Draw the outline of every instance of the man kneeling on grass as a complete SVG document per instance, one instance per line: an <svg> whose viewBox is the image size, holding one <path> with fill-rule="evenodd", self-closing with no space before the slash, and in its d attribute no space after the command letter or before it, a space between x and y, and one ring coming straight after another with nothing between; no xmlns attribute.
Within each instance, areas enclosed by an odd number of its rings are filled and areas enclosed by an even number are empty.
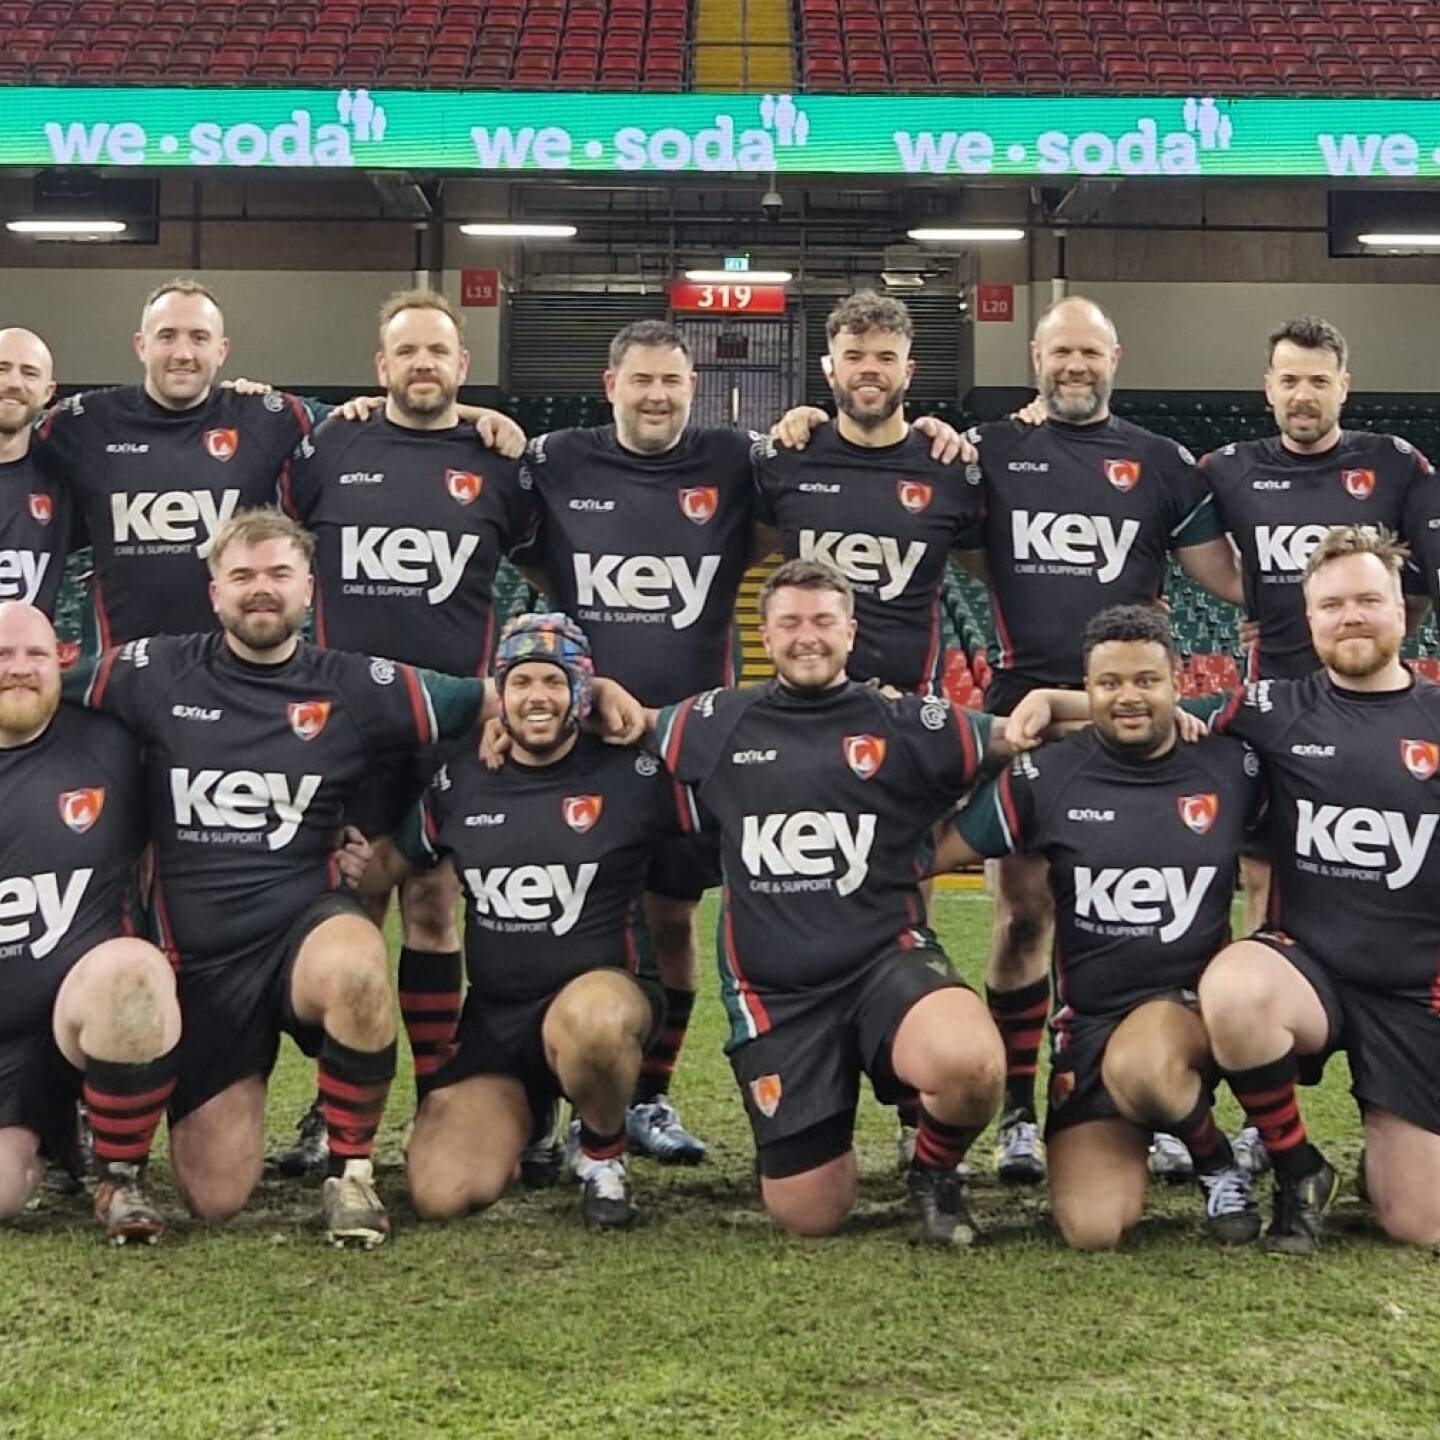
<svg viewBox="0 0 1440 1440"><path fill-rule="evenodd" d="M1212 1090L1218 1074L1195 998L1202 971L1229 939L1229 913L1240 849L1264 802L1256 756L1235 741L1207 737L1194 744L1178 744L1175 655L1166 621L1150 607L1117 606L1097 614L1084 632L1085 686L1093 726L1033 755L1023 752L998 780L974 795L938 848L935 869L947 871L980 859L1024 852L1045 857L1058 922L1053 964L1057 1008L1051 1020L1052 1066L1046 1134L1052 1213L1066 1243L1081 1249L1112 1248L1142 1217L1151 1131L1159 1128L1179 1135L1192 1153L1209 1233L1224 1244L1253 1241L1261 1225L1247 1178L1211 1117ZM1017 705L1009 725L1012 740L1037 732L1052 718L1041 690Z"/></svg>

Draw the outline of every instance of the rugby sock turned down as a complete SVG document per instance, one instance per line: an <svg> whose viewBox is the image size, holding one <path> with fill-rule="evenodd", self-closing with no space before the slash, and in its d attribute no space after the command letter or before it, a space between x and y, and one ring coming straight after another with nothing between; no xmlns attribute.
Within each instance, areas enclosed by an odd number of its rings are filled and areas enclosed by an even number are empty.
<svg viewBox="0 0 1440 1440"><path fill-rule="evenodd" d="M627 1145L626 1133L623 1127L613 1134L602 1134L592 1129L581 1119L579 1140L581 1156L588 1160L603 1161L618 1158L626 1153Z"/></svg>
<svg viewBox="0 0 1440 1440"><path fill-rule="evenodd" d="M1050 996L1050 983L1047 977L1017 989L1001 990L986 986L986 1002L1004 1043L1006 1062L1004 1099L1002 1108L1004 1112L1023 1111L1030 1119L1035 1117L1035 1078Z"/></svg>
<svg viewBox="0 0 1440 1440"><path fill-rule="evenodd" d="M423 1099L432 1077L450 1055L456 1038L462 1003L463 960L462 951L434 952L417 951L407 946L400 951L398 974L398 996L403 1024L411 1046L417 1099Z"/></svg>
<svg viewBox="0 0 1440 1440"><path fill-rule="evenodd" d="M1211 1097L1202 1085L1200 1097L1191 1112L1173 1125L1173 1131L1185 1144L1189 1151L1197 1173L1210 1174L1234 1165L1234 1157L1229 1141L1214 1123Z"/></svg>
<svg viewBox="0 0 1440 1440"><path fill-rule="evenodd" d="M664 991L666 1006L666 1020L643 1057L634 1095L635 1103L646 1103L668 1092L687 1030L696 996L695 992L666 987Z"/></svg>
<svg viewBox="0 0 1440 1440"><path fill-rule="evenodd" d="M1323 1161L1319 1153L1308 1141L1304 1125L1299 1113L1296 1091L1298 1064L1293 1050L1273 1062L1241 1071L1223 1073L1250 1124L1256 1127L1272 1159L1276 1175L1283 1179L1300 1179L1318 1169Z"/></svg>
<svg viewBox="0 0 1440 1440"><path fill-rule="evenodd" d="M952 1171L963 1162L970 1147L983 1128L975 1126L954 1126L938 1121L922 1104L919 1109L914 1164L919 1169L938 1171Z"/></svg>
<svg viewBox="0 0 1440 1440"><path fill-rule="evenodd" d="M89 1114L96 1168L103 1180L112 1164L143 1166L148 1160L153 1138L175 1085L178 1046L151 1061L142 1063L126 1063L88 1059L85 1068L82 1095Z"/></svg>
<svg viewBox="0 0 1440 1440"><path fill-rule="evenodd" d="M397 1044L394 1040L382 1050L371 1052L353 1050L326 1033L321 1049L318 1068L322 1115L326 1123L329 1152L328 1173L334 1177L343 1173L346 1161L370 1157L395 1068Z"/></svg>

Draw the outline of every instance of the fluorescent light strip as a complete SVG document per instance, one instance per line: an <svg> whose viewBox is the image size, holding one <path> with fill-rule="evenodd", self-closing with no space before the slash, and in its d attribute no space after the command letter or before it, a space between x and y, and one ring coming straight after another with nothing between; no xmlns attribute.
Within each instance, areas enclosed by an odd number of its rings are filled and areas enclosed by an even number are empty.
<svg viewBox="0 0 1440 1440"><path fill-rule="evenodd" d="M685 278L690 281L700 283L740 285L780 285L792 280L792 272L784 270L765 270L731 271L708 269L694 269L685 271Z"/></svg>
<svg viewBox="0 0 1440 1440"><path fill-rule="evenodd" d="M1357 236L1358 242L1363 245L1379 248L1440 248L1440 234L1432 233L1366 233Z"/></svg>
<svg viewBox="0 0 1440 1440"><path fill-rule="evenodd" d="M955 227L923 227L908 230L908 238L922 242L968 241L983 242L1017 241L1024 239L1026 233L1023 229L1013 228Z"/></svg>
<svg viewBox="0 0 1440 1440"><path fill-rule="evenodd" d="M540 238L563 239L573 238L577 232L577 227L569 224L548 224L521 222L475 222L462 224L458 227L462 234L469 236L499 238Z"/></svg>
<svg viewBox="0 0 1440 1440"><path fill-rule="evenodd" d="M124 221L99 219L90 220L76 219L16 219L6 223L7 230L15 234L46 236L110 235L124 233L128 227Z"/></svg>

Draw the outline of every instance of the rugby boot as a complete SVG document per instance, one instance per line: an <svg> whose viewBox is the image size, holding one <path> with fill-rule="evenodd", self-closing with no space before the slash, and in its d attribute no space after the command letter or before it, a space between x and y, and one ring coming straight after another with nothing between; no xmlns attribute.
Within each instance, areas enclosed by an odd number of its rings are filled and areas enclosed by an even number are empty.
<svg viewBox="0 0 1440 1440"><path fill-rule="evenodd" d="M586 1228L609 1229L626 1229L638 1219L638 1211L633 1203L625 1155L602 1160L581 1157L578 1170L581 1187L581 1216Z"/></svg>
<svg viewBox="0 0 1440 1440"><path fill-rule="evenodd" d="M695 1165L704 1160L707 1150L706 1144L685 1130L677 1111L664 1094L630 1106L626 1114L625 1129L630 1152L669 1165Z"/></svg>
<svg viewBox="0 0 1440 1440"><path fill-rule="evenodd" d="M1315 1253L1320 1246L1322 1235L1322 1218L1336 1191L1336 1173L1323 1159L1317 1170L1296 1180L1288 1181L1276 1174L1272 1221L1265 1235L1263 1248L1272 1253L1306 1256Z"/></svg>
<svg viewBox="0 0 1440 1440"><path fill-rule="evenodd" d="M562 1174L565 1157L565 1149L558 1103L551 1105L545 1133L522 1150L519 1161L521 1181L525 1188L533 1190L550 1188L557 1184Z"/></svg>
<svg viewBox="0 0 1440 1440"><path fill-rule="evenodd" d="M1037 1125L1032 1115L1023 1110L1012 1110L1000 1117L993 1151L997 1177L1002 1183L1017 1185L1037 1185L1044 1182L1046 1174L1043 1146Z"/></svg>
<svg viewBox="0 0 1440 1440"><path fill-rule="evenodd" d="M165 1221L145 1191L143 1166L112 1161L103 1168L94 1196L94 1212L112 1245L154 1244L165 1229Z"/></svg>
<svg viewBox="0 0 1440 1440"><path fill-rule="evenodd" d="M296 1139L292 1145L274 1155L271 1162L282 1178L314 1180L322 1178L327 1174L329 1156L327 1128L317 1097L298 1121Z"/></svg>
<svg viewBox="0 0 1440 1440"><path fill-rule="evenodd" d="M1271 1159L1257 1128L1253 1126L1245 1126L1232 1140L1231 1145L1236 1162L1254 1180L1272 1169Z"/></svg>
<svg viewBox="0 0 1440 1440"><path fill-rule="evenodd" d="M1199 1173L1196 1177L1205 1202L1205 1226L1210 1237L1223 1245L1239 1245L1251 1243L1258 1238L1261 1228L1261 1216L1251 1190L1250 1177L1238 1163L1214 1171Z"/></svg>
<svg viewBox="0 0 1440 1440"><path fill-rule="evenodd" d="M978 1237L978 1230L966 1204L963 1179L956 1171L937 1171L912 1165L907 1174L907 1188L920 1220L920 1234L924 1243L940 1247L967 1248L974 1245Z"/></svg>
<svg viewBox="0 0 1440 1440"><path fill-rule="evenodd" d="M347 1160L342 1175L325 1178L322 1195L322 1204L327 1241L338 1247L359 1245L368 1250L382 1244L388 1235L390 1227L387 1212L374 1187L372 1162L368 1159Z"/></svg>
<svg viewBox="0 0 1440 1440"><path fill-rule="evenodd" d="M1178 1137L1164 1132L1154 1132L1149 1150L1147 1163L1150 1177L1171 1184L1187 1183L1196 1178L1193 1161L1187 1148Z"/></svg>

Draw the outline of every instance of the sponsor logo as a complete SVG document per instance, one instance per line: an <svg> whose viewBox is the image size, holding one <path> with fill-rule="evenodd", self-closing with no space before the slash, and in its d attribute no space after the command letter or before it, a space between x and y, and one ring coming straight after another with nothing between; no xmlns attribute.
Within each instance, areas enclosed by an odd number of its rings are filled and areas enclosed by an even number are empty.
<svg viewBox="0 0 1440 1440"><path fill-rule="evenodd" d="M696 525L705 525L713 518L717 511L719 494L718 487L697 487L693 488L682 488L676 493L680 510L685 517Z"/></svg>
<svg viewBox="0 0 1440 1440"><path fill-rule="evenodd" d="M1247 707L1255 709L1262 713L1268 713L1274 709L1274 703L1271 696L1272 681L1268 680L1246 682L1244 689L1244 702Z"/></svg>
<svg viewBox="0 0 1440 1440"><path fill-rule="evenodd" d="M331 708L331 701L311 701L290 703L287 707L287 717L293 732L302 740L307 742L317 737L323 730L327 722Z"/></svg>
<svg viewBox="0 0 1440 1440"><path fill-rule="evenodd" d="M622 556L611 554L592 556L586 552L576 552L573 558L579 606L658 613L667 611L676 597L680 607L667 617L673 629L686 629L699 619L721 561L718 555L703 556L694 572L685 556Z"/></svg>
<svg viewBox="0 0 1440 1440"><path fill-rule="evenodd" d="M1021 460L1008 462L1007 469L1010 473L1048 473L1050 469L1050 462Z"/></svg>
<svg viewBox="0 0 1440 1440"><path fill-rule="evenodd" d="M213 459L222 462L228 462L235 454L238 448L238 431L232 427L206 431L201 439L207 454Z"/></svg>
<svg viewBox="0 0 1440 1440"><path fill-rule="evenodd" d="M1111 809L1099 809L1087 807L1075 807L1067 810L1067 819L1074 822L1087 823L1112 823L1115 819L1115 811ZM1032 778L1035 773L1032 766L1031 772ZM1017 765L1019 760L1027 757L1017 757Z"/></svg>
<svg viewBox="0 0 1440 1440"><path fill-rule="evenodd" d="M358 471L356 472L346 472L339 475L337 483L343 486L352 485L377 485L382 483L385 477L384 472L374 472Z"/></svg>
<svg viewBox="0 0 1440 1440"><path fill-rule="evenodd" d="M929 701L921 705L918 717L923 728L936 732L943 730L949 721L950 711L948 704L938 701Z"/></svg>
<svg viewBox="0 0 1440 1440"><path fill-rule="evenodd" d="M266 830L272 819L279 823L262 838L270 851L283 850L298 832L305 815L324 778L317 774L303 775L292 793L290 780L284 773L247 770L227 772L216 769L192 771L187 767L171 767L170 788L175 825L196 828L187 838L203 843L223 838L221 832L258 832Z"/></svg>
<svg viewBox="0 0 1440 1440"><path fill-rule="evenodd" d="M1218 813L1218 793L1202 793L1177 797L1177 802L1181 820L1191 831L1199 835L1204 835L1211 829Z"/></svg>
<svg viewBox="0 0 1440 1440"><path fill-rule="evenodd" d="M271 413L279 413L285 408L285 398L282 392L272 390L265 393L262 398L262 406Z"/></svg>
<svg viewBox="0 0 1440 1440"><path fill-rule="evenodd" d="M219 720L223 713L223 709L184 704L174 704L171 709L170 713L173 718L190 721L203 722L214 722Z"/></svg>
<svg viewBox="0 0 1440 1440"><path fill-rule="evenodd" d="M105 454L135 454L139 455L148 454L150 448L148 443L126 442L112 442L105 445Z"/></svg>
<svg viewBox="0 0 1440 1440"><path fill-rule="evenodd" d="M1296 743L1291 746L1291 753L1301 758L1333 758L1336 753L1336 747L1330 744Z"/></svg>
<svg viewBox="0 0 1440 1440"><path fill-rule="evenodd" d="M585 834L597 823L603 808L603 796L593 795L567 796L562 801L562 815L565 822L572 830L579 834Z"/></svg>
<svg viewBox="0 0 1440 1440"><path fill-rule="evenodd" d="M658 773L660 766L657 757L648 753L643 752L636 755L635 762L635 772L642 777L652 777Z"/></svg>
<svg viewBox="0 0 1440 1440"><path fill-rule="evenodd" d="M148 654L149 639L146 637L126 643L121 650L120 656L121 660L134 665L137 669L146 667L150 662Z"/></svg>
<svg viewBox="0 0 1440 1440"><path fill-rule="evenodd" d="M578 498L568 501L568 508L573 511L597 513L605 513L613 511L617 503L612 499Z"/></svg>
<svg viewBox="0 0 1440 1440"><path fill-rule="evenodd" d="M506 812L487 812L464 816L464 826L471 828L488 828L503 825L507 819Z"/></svg>
<svg viewBox="0 0 1440 1440"><path fill-rule="evenodd" d="M1086 865L1075 867L1075 915L1104 924L1143 927L1158 926L1157 937L1164 944L1185 936L1219 867L1198 866L1191 881L1184 868L1178 866L1125 868L1111 867L1095 870Z"/></svg>
<svg viewBox="0 0 1440 1440"><path fill-rule="evenodd" d="M734 751L731 758L733 765L750 765L765 764L774 762L777 756L776 750L747 749Z"/></svg>
<svg viewBox="0 0 1440 1440"><path fill-rule="evenodd" d="M104 787L96 787L63 792L59 796L59 815L64 824L77 834L84 834L96 823L103 809L105 797Z"/></svg>
<svg viewBox="0 0 1440 1440"><path fill-rule="evenodd" d="M703 692L696 697L693 703L693 711L704 719L713 718L719 695L723 692L717 688Z"/></svg>
<svg viewBox="0 0 1440 1440"><path fill-rule="evenodd" d="M341 531L341 581L378 587L365 593L383 595L393 593L388 586L424 588L425 597L432 606L441 604L456 591L481 540L477 535L463 535L452 545L452 537L442 529L421 530L413 527L344 526Z"/></svg>
<svg viewBox="0 0 1440 1440"><path fill-rule="evenodd" d="M887 742L884 737L868 734L843 737L842 745L845 761L853 773L862 780L868 781L879 771L885 759Z"/></svg>
<svg viewBox="0 0 1440 1440"><path fill-rule="evenodd" d="M807 528L800 531L797 558L820 561L832 565L857 584L877 587L876 594L881 601L893 600L904 592L926 552L926 544L919 541L909 542L902 551L898 540L891 537L878 537L862 533L848 534L837 530L819 531Z"/></svg>
<svg viewBox="0 0 1440 1440"><path fill-rule="evenodd" d="M464 879L473 899L476 914L500 922L512 922L522 927L547 925L553 935L560 937L572 930L580 917L586 897L599 868L596 862L579 865L573 880L567 867L557 864L465 869Z"/></svg>
<svg viewBox="0 0 1440 1440"><path fill-rule="evenodd" d="M783 1093L782 1079L778 1074L772 1073L760 1076L750 1081L749 1086L755 1107L765 1118L769 1119L774 1117L780 1105Z"/></svg>
<svg viewBox="0 0 1440 1440"><path fill-rule="evenodd" d="M1259 568L1264 572L1280 572L1297 573L1303 571L1313 551L1328 534L1331 527L1327 525L1313 524L1309 525L1296 525L1256 526L1254 531ZM1367 533L1374 533L1375 526L1362 526Z"/></svg>
<svg viewBox="0 0 1440 1440"><path fill-rule="evenodd" d="M460 504L468 506L480 496L483 486L483 477L472 472L447 469L444 476L447 493Z"/></svg>
<svg viewBox="0 0 1440 1440"><path fill-rule="evenodd" d="M835 495L841 493L843 487L838 483L833 483L813 481L805 481L798 484L797 489L800 493L828 495Z"/></svg>
<svg viewBox="0 0 1440 1440"><path fill-rule="evenodd" d="M1429 781L1440 768L1440 746L1434 742L1403 739L1400 742L1401 759L1405 767L1414 778L1420 781Z"/></svg>
<svg viewBox="0 0 1440 1440"><path fill-rule="evenodd" d="M38 523L42 525L49 525L53 517L53 501L50 495L42 493L31 493L28 497L28 507L31 517Z"/></svg>
<svg viewBox="0 0 1440 1440"><path fill-rule="evenodd" d="M915 514L923 512L930 504L933 497L933 487L922 482L910 480L898 480L896 484L897 498L900 504L908 513Z"/></svg>
<svg viewBox="0 0 1440 1440"><path fill-rule="evenodd" d="M1412 831L1410 818L1401 811L1319 804L1302 797L1297 801L1296 854L1303 869L1315 870L1332 877L1383 881L1390 891L1403 889L1417 877L1427 857L1440 816L1434 813L1419 816Z"/></svg>
<svg viewBox="0 0 1440 1440"><path fill-rule="evenodd" d="M1287 491L1291 489L1292 481L1285 479L1257 479L1252 482L1252 489L1256 491Z"/></svg>
<svg viewBox="0 0 1440 1440"><path fill-rule="evenodd" d="M19 599L29 604L35 601L51 560L50 555L28 550L0 550L0 599Z"/></svg>
<svg viewBox="0 0 1440 1440"><path fill-rule="evenodd" d="M392 684L396 677L396 667L394 662L383 658L372 658L369 671L371 679L375 684L385 686Z"/></svg>
<svg viewBox="0 0 1440 1440"><path fill-rule="evenodd" d="M868 873L868 857L873 846L877 819L875 813L850 816L838 811L803 811L789 814L745 815L742 822L741 860L749 874L764 886L764 877L778 877L784 890L833 889L840 897L847 897L862 885Z"/></svg>
<svg viewBox="0 0 1440 1440"><path fill-rule="evenodd" d="M1103 463L1105 478L1113 487L1122 492L1129 492L1139 483L1141 476L1141 465L1138 460L1106 458Z"/></svg>
<svg viewBox="0 0 1440 1440"><path fill-rule="evenodd" d="M1341 474L1342 486L1353 499L1367 500L1374 491L1376 481L1375 471L1368 469L1342 469Z"/></svg>
<svg viewBox="0 0 1440 1440"><path fill-rule="evenodd" d="M1126 560L1140 532L1140 522L1132 517L1121 521L1118 530L1112 517L1017 509L1012 514L1012 540L1016 564L1033 562L1094 570L1096 579L1103 584L1111 583L1121 574Z"/></svg>
<svg viewBox="0 0 1440 1440"><path fill-rule="evenodd" d="M0 918L9 923L0 923L0 948L30 940L30 954L36 961L46 958L63 939L76 915L93 872L91 867L75 869L62 887L60 876L54 872L0 879ZM31 941L32 919L38 916L41 923L41 933Z"/></svg>
<svg viewBox="0 0 1440 1440"><path fill-rule="evenodd" d="M227 489L218 493L207 490L146 491L114 494L110 497L114 540L117 546L131 543L196 544L197 557L204 558L208 555L215 532L237 509L240 497L239 489Z"/></svg>

